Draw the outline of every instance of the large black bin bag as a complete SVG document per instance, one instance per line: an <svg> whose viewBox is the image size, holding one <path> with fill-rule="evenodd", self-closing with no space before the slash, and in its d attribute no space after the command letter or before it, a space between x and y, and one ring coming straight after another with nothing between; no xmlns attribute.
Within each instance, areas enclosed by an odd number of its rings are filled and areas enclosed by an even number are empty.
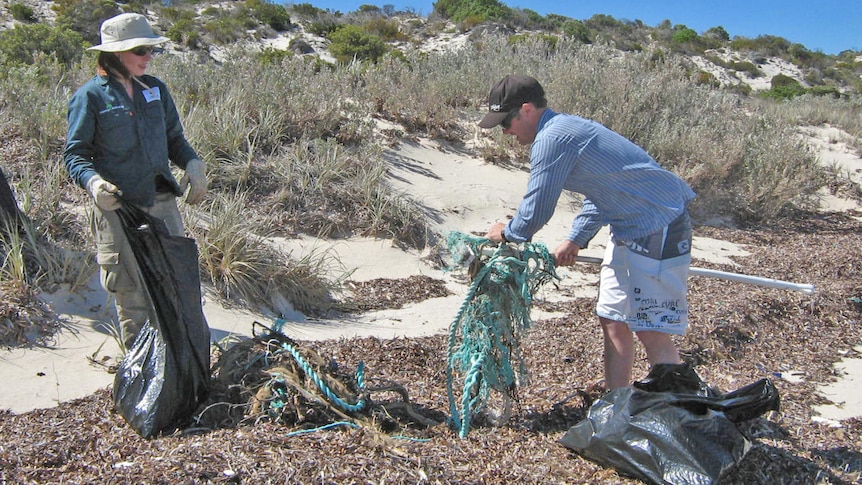
<svg viewBox="0 0 862 485"><path fill-rule="evenodd" d="M209 390L210 333L202 311L197 246L193 239L171 236L162 221L151 217L139 208L125 203L117 212L140 268L151 303L150 317L139 333L129 352L119 367L114 380L113 395L115 407L136 432L147 439L165 430L171 430L188 423L199 404L206 398Z"/></svg>
<svg viewBox="0 0 862 485"><path fill-rule="evenodd" d="M623 474L644 480L649 483L687 485L716 483L720 477L736 465L750 449L750 443L738 430L736 423L753 418L769 410L777 410L779 405L778 392L767 378L722 396L706 397L697 395L666 392L650 392L631 387L617 388L607 393L590 407L587 418L569 429L561 440L561 444L602 465L612 467Z"/></svg>

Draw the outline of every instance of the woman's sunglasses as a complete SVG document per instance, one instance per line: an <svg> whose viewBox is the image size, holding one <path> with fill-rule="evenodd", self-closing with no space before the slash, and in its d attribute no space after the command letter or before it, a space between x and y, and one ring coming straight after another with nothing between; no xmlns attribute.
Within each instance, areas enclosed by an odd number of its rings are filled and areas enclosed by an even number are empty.
<svg viewBox="0 0 862 485"><path fill-rule="evenodd" d="M501 127L505 130L511 129L511 124L513 120L518 114L520 110L520 107L509 112L505 118L500 122Z"/></svg>
<svg viewBox="0 0 862 485"><path fill-rule="evenodd" d="M153 46L140 46L128 51L137 56L138 56L142 57L152 53L154 49Z"/></svg>

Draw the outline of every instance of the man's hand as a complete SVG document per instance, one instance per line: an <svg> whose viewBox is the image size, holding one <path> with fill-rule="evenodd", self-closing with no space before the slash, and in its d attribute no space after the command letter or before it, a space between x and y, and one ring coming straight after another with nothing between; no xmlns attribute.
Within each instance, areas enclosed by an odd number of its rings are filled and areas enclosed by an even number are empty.
<svg viewBox="0 0 862 485"><path fill-rule="evenodd" d="M568 240L564 240L553 252L553 256L555 260L555 264L558 266L570 266L575 264L577 255L579 254L580 247L574 243Z"/></svg>
<svg viewBox="0 0 862 485"><path fill-rule="evenodd" d="M499 243L504 241L502 232L505 227L505 223L496 223L491 226L487 233L485 237L490 240Z"/></svg>
<svg viewBox="0 0 862 485"><path fill-rule="evenodd" d="M122 205L116 195L119 193L119 189L113 184L104 180L101 176L95 175L88 180L87 185L87 189L93 198L96 205L103 211L114 211Z"/></svg>
<svg viewBox="0 0 862 485"><path fill-rule="evenodd" d="M189 188L185 199L188 204L196 204L200 202L207 193L208 183L205 173L205 163L198 159L191 159L188 163L185 169L185 173L181 180L180 184L181 190L185 193L186 189Z"/></svg>

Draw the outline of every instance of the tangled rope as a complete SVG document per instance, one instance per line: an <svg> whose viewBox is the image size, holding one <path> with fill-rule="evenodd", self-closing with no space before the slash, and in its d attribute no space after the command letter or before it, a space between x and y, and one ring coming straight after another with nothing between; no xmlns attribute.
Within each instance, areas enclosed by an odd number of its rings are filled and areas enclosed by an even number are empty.
<svg viewBox="0 0 862 485"><path fill-rule="evenodd" d="M530 310L533 296L540 286L556 278L554 260L544 245L537 243L524 243L517 246L506 244L495 247L492 241L452 231L448 238L448 246L455 262L468 267L472 282L464 301L450 327L448 348L447 387L450 409L450 425L459 432L460 437L466 437L473 417L483 410L492 390L503 393L506 398L517 399L517 386L527 384L528 372L520 351L520 338L531 325ZM460 399L456 396L455 380L463 377L463 386L459 389Z"/></svg>
<svg viewBox="0 0 862 485"><path fill-rule="evenodd" d="M319 390L327 399L331 403L344 412L351 413L362 411L366 407L367 401L365 396L361 397L356 404L350 404L339 397L326 383L308 362L304 359L295 346L287 342L281 342L281 348L286 351L293 357L297 364L308 377L312 380ZM360 362L355 373L356 382L360 393L363 393L365 387L364 370L364 363ZM284 319L279 319L274 324L272 330L274 333L283 334L282 329L285 323ZM279 379L279 376L272 379Z"/></svg>

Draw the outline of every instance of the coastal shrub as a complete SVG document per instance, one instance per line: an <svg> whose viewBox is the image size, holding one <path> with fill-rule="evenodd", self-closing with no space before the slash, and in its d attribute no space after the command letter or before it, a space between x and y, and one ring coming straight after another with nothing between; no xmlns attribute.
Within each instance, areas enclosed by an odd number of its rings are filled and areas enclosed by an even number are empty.
<svg viewBox="0 0 862 485"><path fill-rule="evenodd" d="M17 25L11 29L0 31L0 65L9 66L34 64L40 53L55 58L58 62L67 67L80 60L83 53L83 40L80 34L67 29L53 27L43 24L27 24L23 25Z"/></svg>
<svg viewBox="0 0 862 485"><path fill-rule="evenodd" d="M9 10L11 14L13 19L23 22L29 23L37 21L37 18L32 8L27 5L20 3L16 3L9 4Z"/></svg>
<svg viewBox="0 0 862 485"><path fill-rule="evenodd" d="M308 17L314 17L326 13L326 11L315 6L310 3L300 3L291 5L289 9L298 15Z"/></svg>
<svg viewBox="0 0 862 485"><path fill-rule="evenodd" d="M708 37L719 41L726 42L730 40L730 37L727 31L721 26L716 26L708 29L704 34L705 37Z"/></svg>
<svg viewBox="0 0 862 485"><path fill-rule="evenodd" d="M251 11L253 16L261 23L269 26L277 31L284 31L291 27L291 21L290 16L286 9L283 5L271 3L265 0L246 0L246 5Z"/></svg>
<svg viewBox="0 0 862 485"><path fill-rule="evenodd" d="M496 0L437 0L433 5L433 11L454 22L459 23L470 17L478 17L483 21L495 19L503 19L509 17L510 9L506 5Z"/></svg>
<svg viewBox="0 0 862 485"><path fill-rule="evenodd" d="M678 26L674 31L672 38L673 42L681 44L694 41L698 38L697 32L692 29L688 28L684 26Z"/></svg>
<svg viewBox="0 0 862 485"><path fill-rule="evenodd" d="M566 35L577 41L587 44L592 43L591 35L588 27L582 22L578 20L570 19L564 22L560 27L560 30Z"/></svg>
<svg viewBox="0 0 862 485"><path fill-rule="evenodd" d="M102 21L122 13L116 2L109 0L54 0L52 8L57 14L56 27L72 30L80 34L86 42L92 45L100 44L100 28Z"/></svg>
<svg viewBox="0 0 862 485"><path fill-rule="evenodd" d="M201 47L201 36L197 23L192 18L180 18L168 29L165 35L176 43L193 49Z"/></svg>
<svg viewBox="0 0 862 485"><path fill-rule="evenodd" d="M776 74L771 81L771 89L761 95L765 97L779 100L788 99L804 94L806 90L797 80L783 74Z"/></svg>
<svg viewBox="0 0 862 485"><path fill-rule="evenodd" d="M368 33L358 26L349 24L341 26L327 36L331 42L329 48L330 52L334 55L339 62L348 62L352 60L366 60L377 62L386 51L387 47L379 37Z"/></svg>
<svg viewBox="0 0 862 485"><path fill-rule="evenodd" d="M375 18L364 24L364 27L367 32L380 38L381 40L389 42L398 41L405 41L409 39L409 37L400 31L398 21L379 18Z"/></svg>
<svg viewBox="0 0 862 485"><path fill-rule="evenodd" d="M545 44L548 52L552 52L554 49L558 40L557 36L546 34L518 34L509 36L508 41L510 45L513 45L526 42L537 42Z"/></svg>
<svg viewBox="0 0 862 485"><path fill-rule="evenodd" d="M725 66L729 69L735 70L735 71L747 73L750 77L755 78L764 76L763 72L753 63L748 61L733 61L733 60L726 63Z"/></svg>

